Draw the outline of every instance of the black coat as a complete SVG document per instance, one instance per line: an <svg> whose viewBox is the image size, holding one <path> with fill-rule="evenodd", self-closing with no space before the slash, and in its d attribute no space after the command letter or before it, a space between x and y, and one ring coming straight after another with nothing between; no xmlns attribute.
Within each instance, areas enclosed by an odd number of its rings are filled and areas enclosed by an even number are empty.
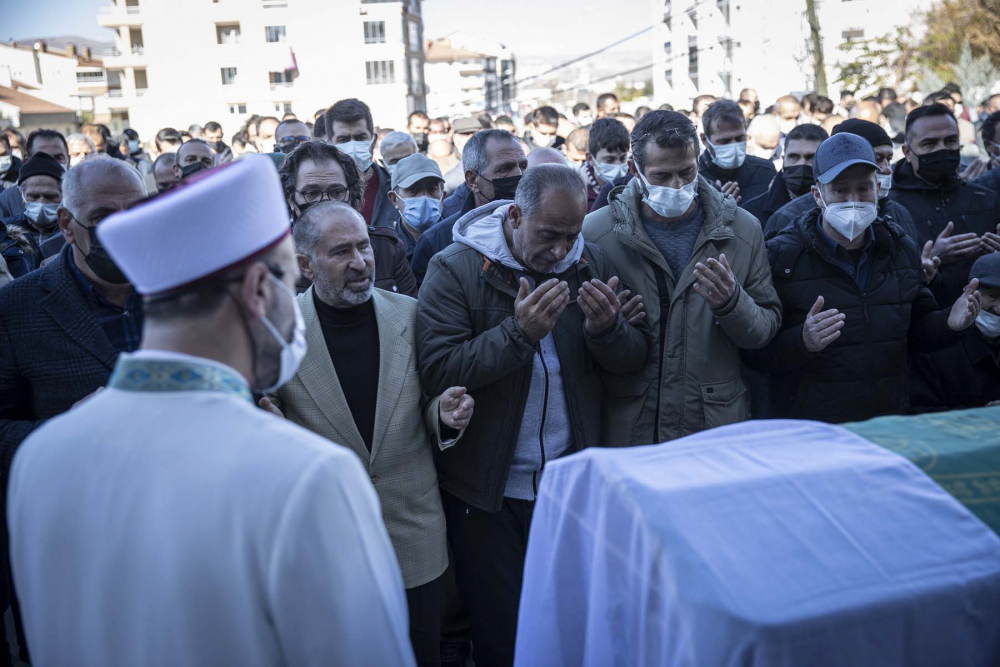
<svg viewBox="0 0 1000 667"><path fill-rule="evenodd" d="M436 462L441 488L475 507L492 512L499 511L532 379L532 364L538 346L527 341L513 313L520 274L487 259L478 250L456 242L433 258L419 294L416 328L416 342L421 384L426 394L434 396L452 386L464 386L476 400L476 415L459 444L439 453ZM584 314L574 298L559 317L552 334L557 351L573 433L573 451L600 444L603 394L600 370L621 375L639 373L647 357L650 341L643 325L631 327L620 313L610 331L595 337L584 333ZM573 296L583 282L594 278L607 282L616 271L597 245L587 243L580 261L556 278L567 282Z"/></svg>
<svg viewBox="0 0 1000 667"><path fill-rule="evenodd" d="M995 193L1000 193L1000 168L994 168L987 172L983 175L973 181L973 184L985 187Z"/></svg>
<svg viewBox="0 0 1000 667"><path fill-rule="evenodd" d="M905 207L912 216L914 222L916 246L921 249L928 240L935 240L951 220L954 224L953 236L971 232L981 236L987 232L995 232L1000 221L1000 196L987 188L960 180L957 176L945 186L933 186L919 179L908 162L901 160L893 166L893 186L888 196ZM968 281L969 271L975 257L963 261L944 264L940 267L939 276L932 285L932 290L939 303L951 304L960 296Z"/></svg>
<svg viewBox="0 0 1000 667"><path fill-rule="evenodd" d="M911 407L914 412L973 408L982 407L993 401L1000 400L1000 344L994 340L991 345L975 326L962 333L961 342L934 353L912 355L913 381L911 385Z"/></svg>
<svg viewBox="0 0 1000 667"><path fill-rule="evenodd" d="M770 216L764 228L765 237L776 234L789 226L797 219L806 213L818 208L811 193L806 193L783 206ZM915 239L916 233L912 218L905 207L889 198L879 198L878 203L878 211L879 219L899 226L908 238Z"/></svg>
<svg viewBox="0 0 1000 667"><path fill-rule="evenodd" d="M746 202L762 194L766 193L777 172L772 162L753 156L746 156L743 166L733 170L723 170L712 162L709 154L706 149L699 158L699 173L715 187L717 180L723 185L734 180L740 187L741 202Z"/></svg>
<svg viewBox="0 0 1000 667"><path fill-rule="evenodd" d="M23 214L25 210L24 202L18 187L11 187L4 190L0 191L0 218L4 219Z"/></svg>
<svg viewBox="0 0 1000 667"><path fill-rule="evenodd" d="M811 419L836 423L866 419L887 414L906 414L909 403L907 356L909 346L933 351L954 343L957 337L947 327L948 311L939 311L933 296L925 286L918 250L897 226L878 221L872 226L874 241L870 280L864 294L853 278L831 261L827 246L820 237L818 209L799 218L795 223L767 242L773 280L783 307L782 330L765 349L744 354L751 367L770 373L770 417ZM804 320L820 294L825 298L823 310L836 309L847 316L839 338L818 354L807 351L802 334Z"/></svg>
<svg viewBox="0 0 1000 667"><path fill-rule="evenodd" d="M53 261L0 289L0 472L5 478L17 447L41 423L68 410L78 401L106 384L117 358L118 353L99 325L68 265L70 255L68 246Z"/></svg>
<svg viewBox="0 0 1000 667"><path fill-rule="evenodd" d="M767 191L749 200L745 197L742 198L740 207L749 212L757 218L763 228L772 215L792 200L784 183L782 170L777 173Z"/></svg>

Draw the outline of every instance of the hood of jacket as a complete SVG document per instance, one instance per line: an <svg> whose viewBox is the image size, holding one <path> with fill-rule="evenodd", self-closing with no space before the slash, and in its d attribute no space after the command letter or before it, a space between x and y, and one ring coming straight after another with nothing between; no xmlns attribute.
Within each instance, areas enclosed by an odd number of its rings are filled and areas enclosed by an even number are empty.
<svg viewBox="0 0 1000 667"><path fill-rule="evenodd" d="M453 241L466 245L476 250L492 261L517 271L530 272L528 268L521 265L514 257L507 244L503 229L513 202L509 200L499 200L475 209L460 217L453 227ZM571 250L549 273L560 274L566 271L579 261L583 253L585 242L581 232Z"/></svg>

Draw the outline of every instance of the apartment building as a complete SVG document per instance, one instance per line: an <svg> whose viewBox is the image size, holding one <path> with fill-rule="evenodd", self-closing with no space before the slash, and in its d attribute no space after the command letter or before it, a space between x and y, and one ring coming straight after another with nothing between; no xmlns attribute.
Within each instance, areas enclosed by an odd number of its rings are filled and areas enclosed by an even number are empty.
<svg viewBox="0 0 1000 667"><path fill-rule="evenodd" d="M116 50L104 58L110 95L127 111L128 124L147 139L166 126L185 128L192 123L219 122L229 137L252 114L281 116L289 111L305 119L339 99L355 97L368 103L378 126L402 128L410 111L425 108L423 29L419 0L117 0L99 12L99 24L116 30Z"/></svg>
<svg viewBox="0 0 1000 667"><path fill-rule="evenodd" d="M516 94L515 74L516 65L513 53L501 43L460 32L456 32L445 37L427 42L425 56L428 112L433 116L468 116L486 111L493 114L510 112L510 105Z"/></svg>
<svg viewBox="0 0 1000 667"><path fill-rule="evenodd" d="M113 126L113 121L118 121L118 127L112 127L114 132L125 128L120 115L116 118L112 108L114 101L108 97L108 81L102 60L88 48L67 44L64 49L51 48L43 39L32 43L0 42L0 84L48 103L49 107L25 101L31 109L47 108L49 112L61 114L59 122L66 123L65 112L74 112L79 120L93 120Z"/></svg>
<svg viewBox="0 0 1000 667"><path fill-rule="evenodd" d="M756 88L764 106L787 92L806 92L815 89L814 60L805 0L758 0L740 3L733 0L650 0L653 27L652 50L654 97L657 104L668 102L678 108L690 108L693 97L699 94L709 94L737 99L742 88ZM906 25L919 31L922 13L930 7L932 0L817 0L817 10L823 45L829 96L837 102L840 90L837 80L837 62L848 62L853 53L838 48L848 40L858 41L879 37Z"/></svg>

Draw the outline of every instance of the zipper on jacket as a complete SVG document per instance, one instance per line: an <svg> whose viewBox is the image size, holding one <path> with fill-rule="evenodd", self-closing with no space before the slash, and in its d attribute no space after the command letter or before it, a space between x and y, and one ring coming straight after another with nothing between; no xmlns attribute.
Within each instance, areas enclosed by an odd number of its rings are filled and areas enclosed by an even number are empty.
<svg viewBox="0 0 1000 667"><path fill-rule="evenodd" d="M544 431L547 414L547 408L549 389L549 379L545 356L542 350L541 341L539 345L538 353L542 361L543 367L543 404L539 430L539 439L541 459L541 464L539 471L533 472L533 492L537 500L538 490L538 473L545 467L546 459L544 448Z"/></svg>

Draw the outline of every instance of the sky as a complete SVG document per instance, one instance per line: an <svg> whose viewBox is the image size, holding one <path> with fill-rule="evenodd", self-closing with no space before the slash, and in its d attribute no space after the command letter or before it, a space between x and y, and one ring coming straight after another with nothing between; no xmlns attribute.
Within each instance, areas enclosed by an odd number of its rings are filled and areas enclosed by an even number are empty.
<svg viewBox="0 0 1000 667"><path fill-rule="evenodd" d="M423 0L425 36L431 38L461 31L502 42L520 56L538 57L581 54L601 47L649 25L650 0L532 0ZM113 32L97 25L97 8L109 4L108 0L30 0L17 4L16 10L3 12L0 40L42 36L76 35L101 41L113 41ZM634 51L648 51L648 34L617 48ZM329 0L333 2L358 1L354 0Z"/></svg>

